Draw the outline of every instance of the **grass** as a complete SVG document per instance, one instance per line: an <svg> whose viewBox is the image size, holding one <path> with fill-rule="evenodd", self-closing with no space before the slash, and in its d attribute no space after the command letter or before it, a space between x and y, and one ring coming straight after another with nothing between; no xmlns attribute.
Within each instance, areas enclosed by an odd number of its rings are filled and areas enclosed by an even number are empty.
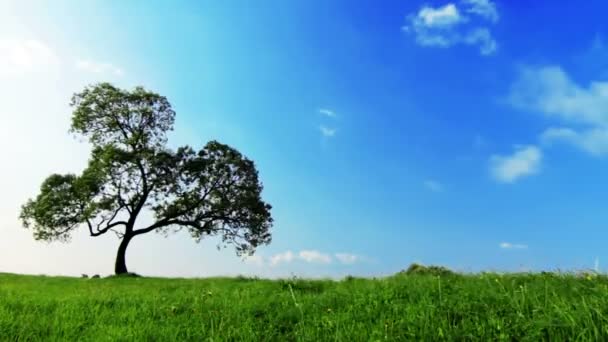
<svg viewBox="0 0 608 342"><path fill-rule="evenodd" d="M88 279L0 274L0 339L15 341L42 340L113 341L117 340L206 341L312 341L507 340L528 341L551 340L608 340L608 277L592 275L554 274L516 274L508 275L488 274L466 275L449 274L438 276L432 274L416 273L377 279L348 278L342 281L289 279L272 281L244 278L176 279L144 278L114 278Z"/></svg>

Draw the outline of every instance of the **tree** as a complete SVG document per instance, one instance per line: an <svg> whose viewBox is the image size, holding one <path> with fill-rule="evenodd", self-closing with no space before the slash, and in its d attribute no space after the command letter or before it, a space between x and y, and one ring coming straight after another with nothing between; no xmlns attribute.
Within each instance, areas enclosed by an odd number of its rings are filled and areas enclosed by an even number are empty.
<svg viewBox="0 0 608 342"><path fill-rule="evenodd" d="M115 261L115 274L128 273L125 257L128 244L134 237L153 231L165 233L186 229L198 243L205 236L219 235L223 245L234 244L237 255L252 254L257 246L271 242L270 230L272 226L271 207L261 199L262 187L254 163L235 149L215 141L209 141L199 152L188 146L172 150L167 147L167 133L173 129L175 113L165 97L138 87L132 91L120 90L107 82L90 86L74 95L70 105L74 108L70 131L87 139L93 147L87 166L81 174L51 175L42 183L39 195L22 206L20 217L25 228L32 229L35 240L68 242L72 232L80 226L87 227L90 235L95 237L114 231L121 240ZM142 227L136 223L143 210L149 210L155 219L151 225Z"/></svg>

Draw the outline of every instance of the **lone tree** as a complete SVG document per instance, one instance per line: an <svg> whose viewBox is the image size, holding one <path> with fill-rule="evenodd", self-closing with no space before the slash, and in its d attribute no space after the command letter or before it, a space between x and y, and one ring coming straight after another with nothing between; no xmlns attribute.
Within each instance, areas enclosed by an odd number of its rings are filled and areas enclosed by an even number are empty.
<svg viewBox="0 0 608 342"><path fill-rule="evenodd" d="M115 262L115 274L127 273L125 255L129 242L136 236L154 231L165 233L186 229L198 243L205 236L220 235L224 244L234 244L238 255L254 253L256 247L271 242L270 229L272 225L271 206L261 199L262 188L254 163L235 149L215 141L208 142L199 152L188 146L172 150L167 147L167 132L173 129L175 113L165 97L138 87L131 91L119 89L105 82L86 88L72 97L71 105L74 109L70 131L87 139L94 146L87 167L81 174L53 174L43 182L38 196L23 205L20 217L25 228L32 228L35 240L56 241L69 241L70 233L80 226L86 226L91 236L99 236L113 230L121 240ZM154 223L148 226L139 226L137 220L143 210L149 210L154 216Z"/></svg>

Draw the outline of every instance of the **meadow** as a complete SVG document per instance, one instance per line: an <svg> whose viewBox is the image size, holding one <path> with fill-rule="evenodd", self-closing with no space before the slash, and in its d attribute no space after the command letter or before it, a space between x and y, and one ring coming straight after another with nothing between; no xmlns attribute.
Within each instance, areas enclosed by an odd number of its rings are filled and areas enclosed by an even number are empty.
<svg viewBox="0 0 608 342"><path fill-rule="evenodd" d="M58 340L101 341L132 340L191 341L323 341L504 340L530 341L549 340L608 340L608 277L592 274L502 274L487 273L464 275L419 272L372 279L348 277L340 281L291 279L269 280L242 277L230 278L187 279L117 277L96 279L0 274L0 339L13 341Z"/></svg>

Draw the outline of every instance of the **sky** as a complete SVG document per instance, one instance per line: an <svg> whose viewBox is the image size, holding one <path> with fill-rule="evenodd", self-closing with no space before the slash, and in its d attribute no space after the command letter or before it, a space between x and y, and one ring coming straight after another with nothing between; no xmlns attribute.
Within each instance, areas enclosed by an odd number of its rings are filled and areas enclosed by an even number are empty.
<svg viewBox="0 0 608 342"><path fill-rule="evenodd" d="M167 237L151 233L134 239L126 253L129 270L146 275L186 277L253 275L264 277L303 277L386 276L415 263L443 265L462 272L603 269L602 260L608 260L607 160L608 154L608 28L605 23L606 1L512 1L473 0L443 1L304 0L226 1L32 1L0 0L0 272L61 275L112 274L118 239L113 235L92 238L81 228L68 244L38 242L17 220L21 204L37 194L41 182L51 173L79 172L85 167L91 146L69 134L70 96L89 84L107 81L128 90L139 85L168 97L177 113L176 126L169 138L171 148L189 144L199 148L212 138L233 146L255 162L264 186L263 198L273 206L272 244L258 248L254 256L239 259L231 247L218 250L215 238L196 244L185 232Z"/></svg>

